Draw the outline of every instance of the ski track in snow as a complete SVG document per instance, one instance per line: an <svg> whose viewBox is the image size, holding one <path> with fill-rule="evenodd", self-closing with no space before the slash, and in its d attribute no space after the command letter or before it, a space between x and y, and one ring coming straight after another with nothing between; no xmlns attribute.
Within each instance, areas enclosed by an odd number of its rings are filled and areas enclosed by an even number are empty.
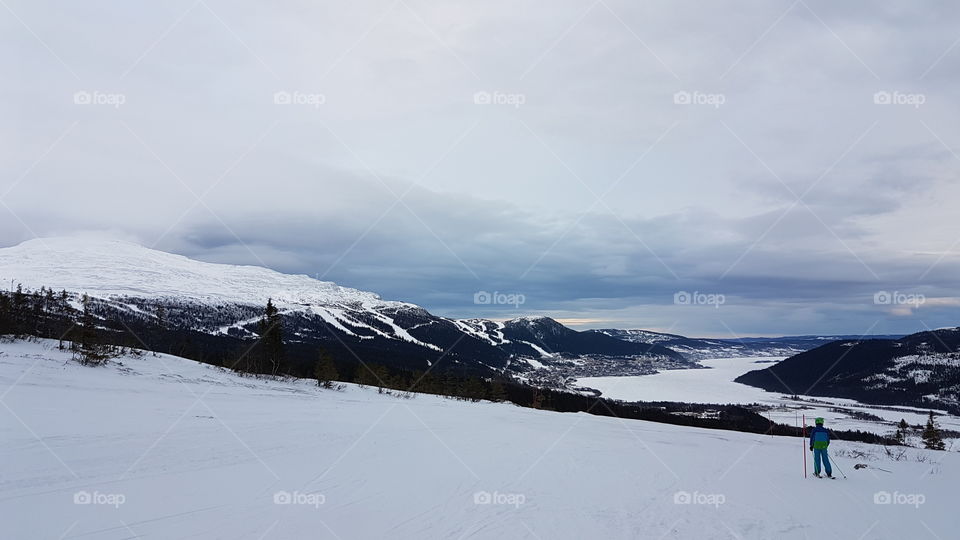
<svg viewBox="0 0 960 540"><path fill-rule="evenodd" d="M484 341L486 341L495 346L505 344L511 343L511 340L505 338L503 331L505 324L500 321L492 321L481 319L465 319L461 320L451 319L447 319L452 322L462 331ZM492 330L487 328L490 323L495 325Z"/></svg>
<svg viewBox="0 0 960 540"><path fill-rule="evenodd" d="M0 538L71 538L117 540L124 538L342 538L581 539L585 538L760 539L855 538L896 540L924 537L954 538L956 486L960 477L956 453L910 451L933 457L939 464L887 461L869 462L894 472L854 471L852 459L837 460L850 479L831 481L802 478L801 440L519 408L508 404L457 402L423 394L409 401L348 385L344 393L318 389L312 381L257 380L168 355L133 357L99 368L79 366L49 340L38 343L0 343L0 385L4 407L0 412ZM875 495L885 493L924 496L923 505L875 504ZM122 505L75 504L74 497L84 492L94 497L124 496ZM830 448L879 452L876 446L837 442ZM275 504L277 493L289 493L297 501L319 504Z"/></svg>
<svg viewBox="0 0 960 540"><path fill-rule="evenodd" d="M533 343L527 341L519 340L520 343L524 343L532 348L542 357L552 357L553 355L547 351Z"/></svg>

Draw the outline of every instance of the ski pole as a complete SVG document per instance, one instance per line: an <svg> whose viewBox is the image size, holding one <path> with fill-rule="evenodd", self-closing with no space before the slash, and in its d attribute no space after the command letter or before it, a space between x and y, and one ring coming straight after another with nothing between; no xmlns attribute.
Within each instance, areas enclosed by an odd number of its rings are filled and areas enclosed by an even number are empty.
<svg viewBox="0 0 960 540"><path fill-rule="evenodd" d="M838 472L846 479L847 477L840 468L836 459L834 459L833 462L834 467L837 468Z"/></svg>

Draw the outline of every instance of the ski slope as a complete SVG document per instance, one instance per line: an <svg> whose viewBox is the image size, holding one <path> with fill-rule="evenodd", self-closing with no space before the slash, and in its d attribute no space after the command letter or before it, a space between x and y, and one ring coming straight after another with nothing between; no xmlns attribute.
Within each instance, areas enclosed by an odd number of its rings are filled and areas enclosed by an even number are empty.
<svg viewBox="0 0 960 540"><path fill-rule="evenodd" d="M956 453L911 451L909 461L859 460L891 471L855 470L851 459L838 461L849 480L803 479L801 440L519 408L508 404L456 402L428 395L405 399L350 385L342 392L319 389L309 381L271 381L246 378L177 357L147 354L95 369L75 364L49 340L0 344L0 538L157 539L451 538L498 539L668 538L673 539L887 539L956 537L955 494L960 477ZM877 456L877 447L836 442L832 450L860 450Z"/></svg>

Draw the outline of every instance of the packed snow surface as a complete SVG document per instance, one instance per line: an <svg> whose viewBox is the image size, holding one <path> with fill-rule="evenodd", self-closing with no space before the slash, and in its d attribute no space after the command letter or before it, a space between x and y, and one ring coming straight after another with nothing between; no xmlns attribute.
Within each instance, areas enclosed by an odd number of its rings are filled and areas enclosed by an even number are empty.
<svg viewBox="0 0 960 540"><path fill-rule="evenodd" d="M802 440L518 408L507 404L458 402L430 396L403 399L350 385L342 392L320 389L309 381L258 380L171 356L147 354L96 368L80 366L51 342L0 344L0 538L132 539L305 539L445 538L494 539L668 538L673 539L854 539L955 538L959 462L955 453L911 450L907 461L861 458L870 468L855 471L852 458L837 460L850 479L824 480L802 477ZM831 452L859 450L880 457L880 447L835 441Z"/></svg>

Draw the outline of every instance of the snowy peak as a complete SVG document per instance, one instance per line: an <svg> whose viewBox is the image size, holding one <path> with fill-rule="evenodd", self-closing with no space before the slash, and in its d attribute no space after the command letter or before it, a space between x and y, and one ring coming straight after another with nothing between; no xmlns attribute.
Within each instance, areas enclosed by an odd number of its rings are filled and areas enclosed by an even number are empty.
<svg viewBox="0 0 960 540"><path fill-rule="evenodd" d="M526 316L508 320L503 324L509 330L530 332L540 339L546 339L550 336L561 336L576 332L551 318L543 316Z"/></svg>
<svg viewBox="0 0 960 540"><path fill-rule="evenodd" d="M0 249L0 283L14 281L34 290L44 286L58 290L63 289L105 298L118 297L178 298L207 303L229 303L262 305L271 297L279 305L321 305L410 306L400 302L385 302L375 294L317 280L305 275L290 275L259 267L209 263L151 249L129 242L83 238L41 238L27 241L13 247Z"/></svg>

